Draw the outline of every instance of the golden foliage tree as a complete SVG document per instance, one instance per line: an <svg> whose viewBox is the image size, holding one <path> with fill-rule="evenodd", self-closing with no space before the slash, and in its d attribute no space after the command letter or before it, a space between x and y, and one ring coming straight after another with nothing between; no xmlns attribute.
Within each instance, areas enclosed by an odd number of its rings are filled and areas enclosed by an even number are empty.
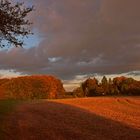
<svg viewBox="0 0 140 140"><path fill-rule="evenodd" d="M10 79L6 81L7 80L0 79L0 87L1 95L5 95L6 98L25 99L34 99L51 98L60 98L64 95L65 89L64 91L63 85L60 80L52 76L48 76L44 75L46 76L26 76L14 78Z"/></svg>

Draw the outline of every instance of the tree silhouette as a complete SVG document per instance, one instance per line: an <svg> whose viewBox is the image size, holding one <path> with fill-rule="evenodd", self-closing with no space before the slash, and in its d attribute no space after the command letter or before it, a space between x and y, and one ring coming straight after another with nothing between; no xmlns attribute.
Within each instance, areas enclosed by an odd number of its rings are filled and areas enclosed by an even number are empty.
<svg viewBox="0 0 140 140"><path fill-rule="evenodd" d="M30 34L32 34L30 30L29 29L29 25L32 23L29 20L25 19L29 13L33 10L33 7L26 7L25 8L24 3L19 3L13 4L8 0L0 0L0 47L4 48L7 44L12 45L16 47L23 46L23 39L26 35L26 37Z"/></svg>

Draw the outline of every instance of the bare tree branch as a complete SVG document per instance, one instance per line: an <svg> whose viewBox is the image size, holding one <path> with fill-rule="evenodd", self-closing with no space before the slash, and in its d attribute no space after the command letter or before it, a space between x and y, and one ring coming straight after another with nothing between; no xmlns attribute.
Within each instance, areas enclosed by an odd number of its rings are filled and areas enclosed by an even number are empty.
<svg viewBox="0 0 140 140"><path fill-rule="evenodd" d="M16 47L22 47L23 45L23 39L26 35L26 37L30 34L32 34L30 30L29 29L29 25L33 24L28 20L25 19L28 14L29 13L33 10L33 6L31 7L26 7L25 8L24 3L17 3L14 5L8 0L0 0L0 47L5 47L5 42ZM2 42L5 41L4 43Z"/></svg>

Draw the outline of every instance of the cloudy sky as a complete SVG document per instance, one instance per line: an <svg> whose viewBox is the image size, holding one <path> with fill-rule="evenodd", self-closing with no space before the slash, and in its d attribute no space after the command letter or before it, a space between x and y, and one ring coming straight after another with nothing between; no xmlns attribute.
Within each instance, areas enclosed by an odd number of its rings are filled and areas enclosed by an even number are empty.
<svg viewBox="0 0 140 140"><path fill-rule="evenodd" d="M25 40L25 44L24 48L12 48L8 50L0 50L0 76L12 76L24 74L51 74L57 76L66 82L64 83L74 83L90 76L113 75L117 74L130 76L140 80L140 7L140 0L29 0L24 2L28 5L35 5L35 10L29 15L29 19L33 22L32 28L34 35Z"/></svg>

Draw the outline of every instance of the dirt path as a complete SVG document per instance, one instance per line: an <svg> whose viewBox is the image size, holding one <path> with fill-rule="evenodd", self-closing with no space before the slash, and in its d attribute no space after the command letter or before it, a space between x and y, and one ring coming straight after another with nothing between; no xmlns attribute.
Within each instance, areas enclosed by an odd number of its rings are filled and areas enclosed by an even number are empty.
<svg viewBox="0 0 140 140"><path fill-rule="evenodd" d="M108 118L104 116L99 115L93 111L92 112L87 109L87 110L78 107L78 105L76 108L76 100L72 101L71 102L73 102L73 106L70 105L70 101L70 100L59 100L55 101L45 101L38 103L28 103L20 105L12 114L9 115L5 121L5 125L4 129L5 135L5 140L139 140L140 138L140 130L130 127L127 125L114 120ZM77 101L77 105L79 103L80 105L80 101ZM115 99L116 103L119 101ZM92 99L89 99L88 103ZM83 101L82 104L84 104Z"/></svg>

